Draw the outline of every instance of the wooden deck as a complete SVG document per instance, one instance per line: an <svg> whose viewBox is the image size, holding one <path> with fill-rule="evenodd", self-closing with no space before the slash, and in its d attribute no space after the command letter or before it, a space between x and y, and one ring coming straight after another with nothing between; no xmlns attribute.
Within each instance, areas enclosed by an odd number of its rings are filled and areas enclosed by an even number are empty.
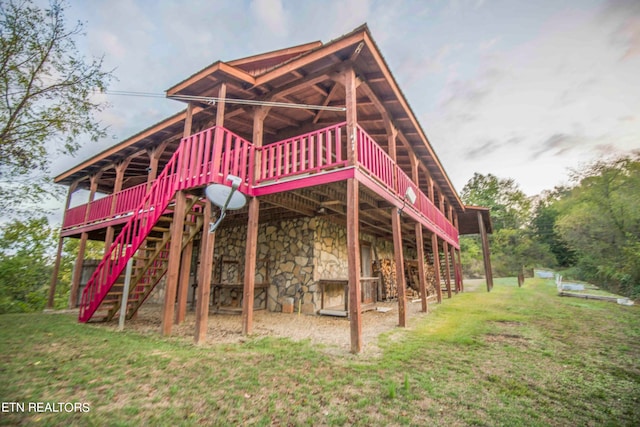
<svg viewBox="0 0 640 427"><path fill-rule="evenodd" d="M243 182L239 190L250 196L260 197L344 181L354 177L390 205L403 209L404 213L455 247L459 247L457 229L426 195L414 184L406 173L386 153L382 147L359 126L356 139L358 158L355 165L348 165L346 158L345 122L287 139L261 147L257 147L222 127L214 127L185 138L181 175L171 178L183 188L197 189L213 182L221 182L229 174L240 176ZM71 208L66 212L61 233L64 237L121 224L127 221L136 211L145 197L149 183L143 183L104 197L89 203ZM404 194L410 186L418 197L414 205L404 203Z"/></svg>

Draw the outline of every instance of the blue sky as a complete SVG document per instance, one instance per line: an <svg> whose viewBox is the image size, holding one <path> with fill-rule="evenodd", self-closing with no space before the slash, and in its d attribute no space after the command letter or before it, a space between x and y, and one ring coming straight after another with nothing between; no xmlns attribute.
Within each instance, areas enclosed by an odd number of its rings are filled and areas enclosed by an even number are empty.
<svg viewBox="0 0 640 427"><path fill-rule="evenodd" d="M69 19L85 21L86 36L78 45L87 56L104 56L105 65L118 78L109 89L159 93L216 60L230 60L312 41L329 41L366 23L458 192L476 171L514 179L529 196L568 181L568 170L592 161L640 148L640 0L511 1L467 0L436 1L350 0L218 0L196 1L128 0L74 0L66 12ZM184 107L182 103L161 99L100 95L112 105L99 118L109 126L112 137L98 143L86 143L75 158L57 158L51 171L56 175Z"/></svg>

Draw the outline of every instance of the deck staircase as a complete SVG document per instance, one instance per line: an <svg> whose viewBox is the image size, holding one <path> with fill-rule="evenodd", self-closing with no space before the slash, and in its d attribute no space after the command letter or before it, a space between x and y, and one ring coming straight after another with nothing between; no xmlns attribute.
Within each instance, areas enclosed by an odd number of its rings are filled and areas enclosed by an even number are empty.
<svg viewBox="0 0 640 427"><path fill-rule="evenodd" d="M247 166L253 152L251 143L221 127L214 127L182 139L178 148L147 192L143 200L122 229L87 283L80 303L79 322L107 321L113 318L119 311L123 293L125 268L129 260L133 258L133 269L127 308L127 316L131 318L167 271L172 220L174 215L172 203L178 191L191 192L211 183L223 183L229 173L239 177L243 180L239 190L247 192L249 171ZM189 194L182 240L182 248L203 228L204 220L202 213L203 202L196 196Z"/></svg>
<svg viewBox="0 0 640 427"><path fill-rule="evenodd" d="M126 318L130 320L166 273L168 268L169 250L171 239L171 225L174 217L172 204L170 205L164 215L162 215L133 257L133 266L127 302ZM122 272L105 297L90 320L91 322L110 321L119 314L122 302L125 277L125 272ZM185 226L182 239L182 249L201 231L205 220L202 211L205 202L201 200L197 196L189 195L187 201L187 213L185 217Z"/></svg>

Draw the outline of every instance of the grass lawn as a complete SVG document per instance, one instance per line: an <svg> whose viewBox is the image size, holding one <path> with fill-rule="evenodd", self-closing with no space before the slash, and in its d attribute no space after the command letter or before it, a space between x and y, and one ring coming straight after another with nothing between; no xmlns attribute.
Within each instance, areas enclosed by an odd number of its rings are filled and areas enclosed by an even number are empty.
<svg viewBox="0 0 640 427"><path fill-rule="evenodd" d="M446 301L421 320L411 319L409 330L398 329L380 337L383 353L380 357L338 356L308 343L272 338L248 338L243 344L214 344L198 347L183 339L114 331L99 326L78 324L73 316L58 314L0 315L0 397L3 402L88 402L89 412L28 413L0 412L0 424L73 425L340 425L497 425L640 426L640 309L606 302L557 297L554 281L528 278L523 288L518 288L515 279L498 279L492 292L467 292Z"/></svg>

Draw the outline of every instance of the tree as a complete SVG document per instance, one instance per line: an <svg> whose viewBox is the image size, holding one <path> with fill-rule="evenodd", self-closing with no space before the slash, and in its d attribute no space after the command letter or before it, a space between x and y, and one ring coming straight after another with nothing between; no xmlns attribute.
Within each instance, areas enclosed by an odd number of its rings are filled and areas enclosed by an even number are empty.
<svg viewBox="0 0 640 427"><path fill-rule="evenodd" d="M532 267L538 266L551 267L555 266L555 260L548 246L532 238L529 226L531 219L531 201L519 188L513 179L501 179L491 174L485 175L475 173L462 190L461 197L465 204L478 206L489 207L493 225L493 234L489 237L490 241L493 273L497 276L512 276L518 274L523 266ZM479 262L472 262L467 255L463 260L466 275L481 274ZM469 236L461 238L461 246L478 252L480 245L477 238ZM476 271L470 271L474 266Z"/></svg>
<svg viewBox="0 0 640 427"><path fill-rule="evenodd" d="M634 297L640 296L640 190L640 151L617 159L598 161L579 172L574 172L573 179L576 184L569 194L555 204L559 213L555 227L558 234L571 250L575 253L578 278L591 281L614 292Z"/></svg>
<svg viewBox="0 0 640 427"><path fill-rule="evenodd" d="M24 220L15 220L3 226L0 230L0 313L15 312L26 312L45 308L48 285L51 276L53 258L50 249L55 246L56 234L53 228L49 226L46 216Z"/></svg>
<svg viewBox="0 0 640 427"><path fill-rule="evenodd" d="M42 197L41 188L45 182L52 151L68 154L74 153L79 147L79 138L84 135L95 141L106 134L106 128L96 120L94 114L104 109L105 105L94 101L93 93L97 90L103 91L111 78L111 72L102 71L102 59L87 60L78 53L75 39L82 34L83 26L80 22L68 28L64 13L66 5L65 0L51 0L49 9L43 10L34 5L32 0L0 0L0 209L16 208L16 194L23 200L38 202ZM41 187L27 192L24 187L27 183L31 186L36 184ZM35 182L33 173L40 173Z"/></svg>
<svg viewBox="0 0 640 427"><path fill-rule="evenodd" d="M491 174L483 175L476 172L462 190L461 197L465 204L470 205L481 206L490 208L491 212L492 222L495 230L499 230L504 228L513 229L521 228L526 225L530 217L531 201L519 188L513 179L501 179Z"/></svg>
<svg viewBox="0 0 640 427"><path fill-rule="evenodd" d="M557 220L560 214L558 207L558 203L561 199L570 195L571 189L566 187L557 187L551 191L546 190L538 197L531 222L531 232L534 239L542 244L547 245L555 257L558 266L566 268L575 265L575 253L566 243L557 232L556 225Z"/></svg>
<svg viewBox="0 0 640 427"><path fill-rule="evenodd" d="M17 219L0 226L0 314L11 312L27 312L41 310L45 308L55 257L55 250L58 237L56 227L50 225L46 217L42 216L21 220ZM72 272L78 250L79 239L67 238L64 243L59 275L59 284L56 288L55 308L65 308L68 302ZM88 241L85 256L91 259L101 259L104 252L104 243L99 241Z"/></svg>

